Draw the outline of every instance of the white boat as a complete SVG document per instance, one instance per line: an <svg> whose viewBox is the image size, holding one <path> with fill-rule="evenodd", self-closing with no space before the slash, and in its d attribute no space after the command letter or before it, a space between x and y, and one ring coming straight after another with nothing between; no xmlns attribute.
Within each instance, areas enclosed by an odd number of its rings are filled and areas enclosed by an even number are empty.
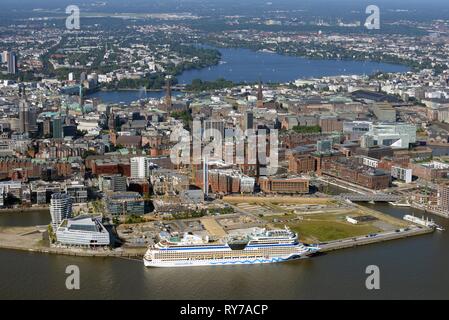
<svg viewBox="0 0 449 320"><path fill-rule="evenodd" d="M434 222L434 220L427 218L425 220L424 215L422 218L416 217L413 215L405 215L403 218L404 220L409 221L416 224L427 227L432 228L434 228L440 231L444 231L444 228L443 228Z"/></svg>
<svg viewBox="0 0 449 320"><path fill-rule="evenodd" d="M391 205L399 207L409 207L411 206L409 202L408 201L406 202L387 202Z"/></svg>
<svg viewBox="0 0 449 320"><path fill-rule="evenodd" d="M148 267L173 267L227 265L250 264L271 263L287 261L307 257L315 253L320 249L316 246L312 246L306 245L298 241L297 234L288 229L270 230L255 228L253 232L247 236L238 238L233 237L224 242L212 243L198 236L186 233L182 239L164 239L155 245L149 247L144 257L144 265Z"/></svg>

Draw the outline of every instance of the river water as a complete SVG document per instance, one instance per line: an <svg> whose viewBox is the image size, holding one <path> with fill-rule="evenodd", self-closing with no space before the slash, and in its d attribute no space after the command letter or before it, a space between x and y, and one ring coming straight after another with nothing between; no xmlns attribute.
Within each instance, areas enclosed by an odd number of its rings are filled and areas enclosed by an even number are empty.
<svg viewBox="0 0 449 320"><path fill-rule="evenodd" d="M449 298L449 232L436 232L431 234L331 252L308 259L277 264L183 268L145 268L141 261L126 260L117 258L93 258L62 256L7 250L0 250L0 299L361 299L365 298L382 299L434 299ZM0 224L5 225L23 225L42 224L49 221L48 213L28 213L15 215L0 215ZM79 265L81 276L81 290L70 291L65 288L65 268L69 265ZM373 264L379 266L381 289L372 291L365 289L366 267ZM386 204L377 204L368 206L401 218L404 214L412 212L418 215L423 214L415 209L393 207ZM443 218L433 217L440 224L449 230L449 221Z"/></svg>

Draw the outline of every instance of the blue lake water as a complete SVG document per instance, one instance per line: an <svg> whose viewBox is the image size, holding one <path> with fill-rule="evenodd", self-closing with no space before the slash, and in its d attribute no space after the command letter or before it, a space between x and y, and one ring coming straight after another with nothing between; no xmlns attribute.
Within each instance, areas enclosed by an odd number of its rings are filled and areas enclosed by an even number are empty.
<svg viewBox="0 0 449 320"><path fill-rule="evenodd" d="M258 52L247 49L237 48L219 48L222 55L222 64L199 70L190 70L177 77L180 84L189 84L193 79L212 80L223 78L237 82L255 82L260 80L264 82L287 82L299 79L328 76L343 75L361 75L365 74L369 75L379 71L390 72L405 72L410 69L406 66L374 62L362 61L336 60L319 60L300 57L288 56L264 52Z"/></svg>
<svg viewBox="0 0 449 320"><path fill-rule="evenodd" d="M337 60L319 60L300 57L286 56L272 53L260 52L239 48L218 48L222 54L222 64L199 70L189 70L177 77L180 84L190 84L194 78L209 81L223 78L237 82L255 82L260 80L264 82L286 82L300 79L327 76L344 75L355 75L372 74L379 71L390 72L405 72L409 70L407 66L373 62ZM102 91L90 94L88 98L97 98L106 103L121 103L128 104L134 101L145 98L154 98L158 99L164 96L164 92L146 92L142 90L124 90L120 91ZM174 90L173 95L181 94Z"/></svg>

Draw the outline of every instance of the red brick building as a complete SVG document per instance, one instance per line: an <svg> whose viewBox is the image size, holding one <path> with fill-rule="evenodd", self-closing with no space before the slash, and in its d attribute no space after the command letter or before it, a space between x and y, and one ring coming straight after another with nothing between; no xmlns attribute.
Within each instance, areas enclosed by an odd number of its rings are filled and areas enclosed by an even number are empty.
<svg viewBox="0 0 449 320"><path fill-rule="evenodd" d="M40 179L46 176L47 168L51 168L56 176L61 177L69 177L72 173L71 163L64 161L33 161L31 159L4 158L0 160L0 179L11 179L25 181L29 179Z"/></svg>
<svg viewBox="0 0 449 320"><path fill-rule="evenodd" d="M316 158L309 154L302 154L296 155L294 154L289 156L288 161L288 168L289 172L296 173L296 174L314 172L316 171Z"/></svg>
<svg viewBox="0 0 449 320"><path fill-rule="evenodd" d="M351 183L357 184L366 188L377 190L385 189L389 187L391 179L391 175L385 171L372 168L362 165L352 159L340 158L333 161L327 161L323 162L322 173L323 174L335 177Z"/></svg>
<svg viewBox="0 0 449 320"><path fill-rule="evenodd" d="M125 162L121 162L110 160L96 160L92 162L92 172L93 174L99 176L97 175L108 174L106 175L115 174L121 174L128 177L131 175L131 170L129 161Z"/></svg>
<svg viewBox="0 0 449 320"><path fill-rule="evenodd" d="M290 194L301 193L309 193L309 180L302 178L273 178L263 177L259 179L260 188L263 192L268 193L286 193Z"/></svg>

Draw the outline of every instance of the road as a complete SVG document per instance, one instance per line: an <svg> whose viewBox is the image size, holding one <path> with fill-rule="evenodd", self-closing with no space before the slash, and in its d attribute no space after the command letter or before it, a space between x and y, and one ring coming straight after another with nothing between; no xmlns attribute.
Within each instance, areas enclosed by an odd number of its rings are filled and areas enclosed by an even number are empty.
<svg viewBox="0 0 449 320"><path fill-rule="evenodd" d="M394 230L366 236L361 236L357 237L338 240L319 244L322 252L329 251L346 248L380 242L397 239L424 234L430 233L434 231L434 229L430 228L414 226L410 226L397 232Z"/></svg>

